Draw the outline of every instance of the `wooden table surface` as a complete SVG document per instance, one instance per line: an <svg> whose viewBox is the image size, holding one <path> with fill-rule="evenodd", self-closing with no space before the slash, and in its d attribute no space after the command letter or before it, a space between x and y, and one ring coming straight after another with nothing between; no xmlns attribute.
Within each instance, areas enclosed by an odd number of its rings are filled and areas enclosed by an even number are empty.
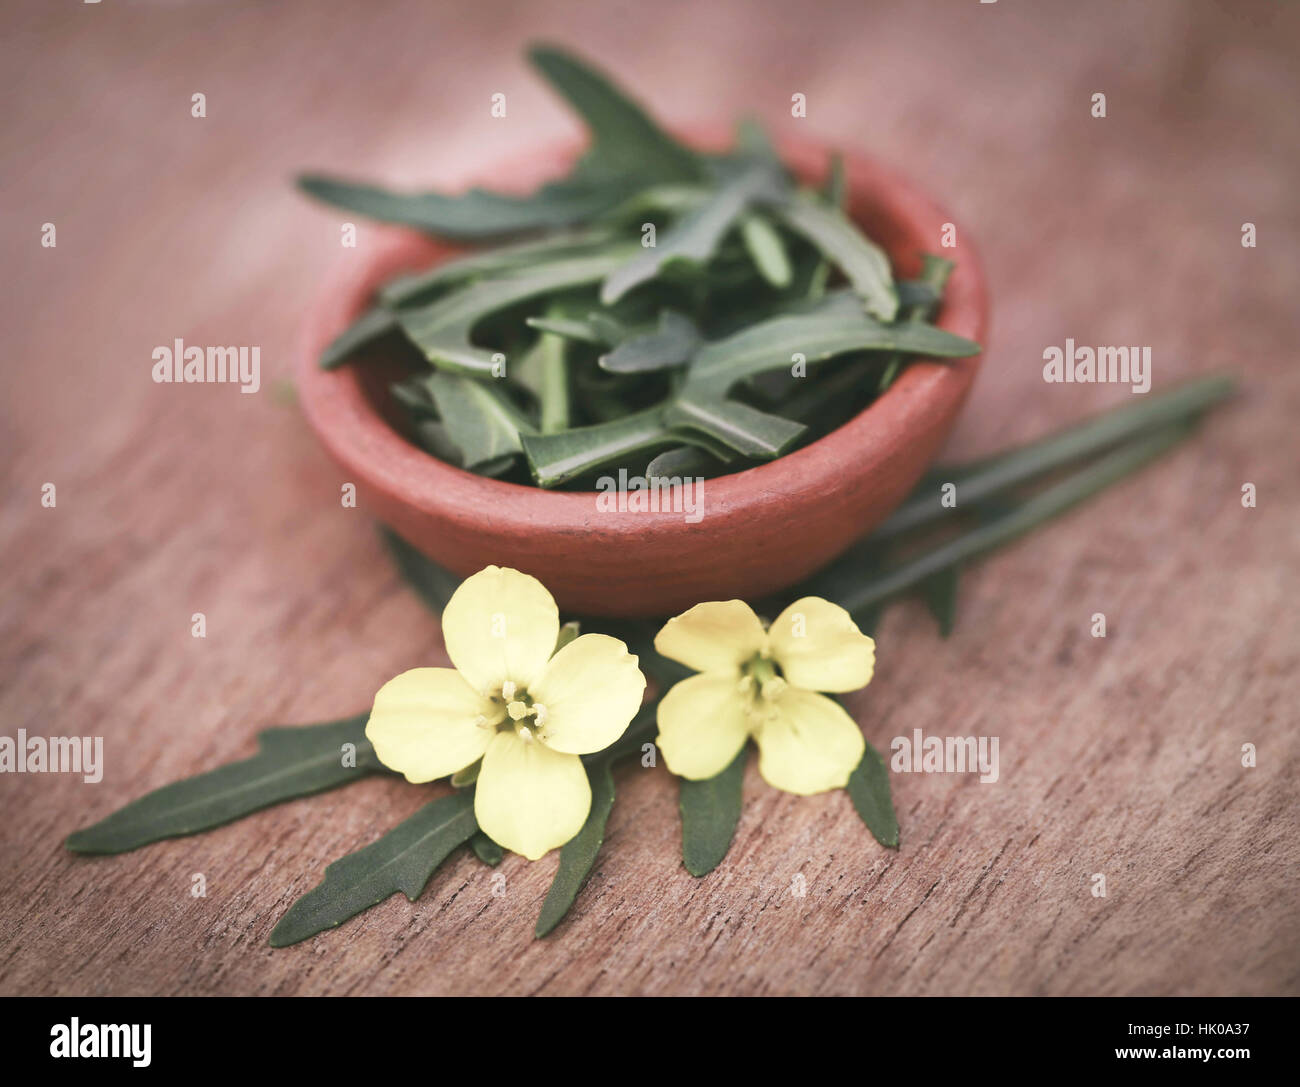
<svg viewBox="0 0 1300 1087"><path fill-rule="evenodd" d="M0 732L104 736L107 771L97 785L66 775L0 775L0 992L33 994L676 993L962 994L1293 993L1300 991L1297 824L1300 518L1298 313L1300 230L1300 10L1275 3L918 4L656 3L46 3L6 4L0 75L4 83L3 517L0 527ZM415 905L398 896L341 928L284 951L267 948L271 927L335 858L370 841L423 804L431 790L380 778L270 810L217 831L110 858L71 857L62 838L150 788L252 753L257 729L356 712L397 671L443 660L438 625L393 572L365 510L340 508L340 479L301 420L288 383L302 317L331 266L364 250L340 248L339 216L294 194L291 174L313 166L410 185L458 180L519 145L574 125L519 59L522 43L541 35L601 58L670 121L728 118L745 111L893 161L936 193L979 241L992 288L994 325L987 363L947 454L958 459L1036 436L1131 396L1125 388L1044 384L1041 351L1058 343L1151 345L1155 387L1224 367L1244 378L1245 394L1179 451L1052 526L968 570L955 635L943 642L918 604L895 607L879 629L877 678L852 705L878 748L909 732L1000 737L1001 778L894 774L902 850L877 848L841 793L801 799L768 789L750 763L738 838L725 864L699 881L680 866L675 785L665 769L624 768L601 861L568 920L545 942L530 936L556 860L504 862L504 894L468 854L452 858ZM262 347L263 389L153 384L151 351L174 340ZM508 94L507 119L487 114L494 92ZM793 92L807 94L807 119L788 116ZM1092 613L1106 613L1108 637L1089 636ZM1258 247L1240 245L1242 223L1256 223ZM206 614L207 638L191 637L192 613ZM1257 485L1258 508L1242 508L1244 482ZM41 507L43 483L56 483L57 507ZM207 95L207 117L190 117L195 92ZM1091 94L1101 91L1108 116L1090 117ZM57 247L39 244L45 222L56 224Z"/></svg>

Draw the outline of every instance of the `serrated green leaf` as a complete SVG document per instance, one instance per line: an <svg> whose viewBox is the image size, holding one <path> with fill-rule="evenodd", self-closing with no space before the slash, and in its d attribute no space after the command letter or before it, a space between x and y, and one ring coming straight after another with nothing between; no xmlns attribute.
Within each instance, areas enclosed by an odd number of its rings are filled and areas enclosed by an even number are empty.
<svg viewBox="0 0 1300 1087"><path fill-rule="evenodd" d="M847 790L856 811L878 842L885 847L897 849L899 844L899 831L891 795L888 769L881 755L868 743L862 760L849 777Z"/></svg>
<svg viewBox="0 0 1300 1087"><path fill-rule="evenodd" d="M529 196L506 195L475 187L462 194L402 193L369 184L317 174L299 176L298 188L317 199L379 221L407 225L438 238L459 242L478 242L544 230L570 228L618 207L633 195L643 183L630 176L584 174L576 170L570 177L544 185Z"/></svg>
<svg viewBox="0 0 1300 1087"><path fill-rule="evenodd" d="M402 330L432 364L442 369L486 376L499 372L495 352L473 345L471 336L476 326L490 315L529 299L596 282L622 263L634 247L620 245L577 256L563 256L507 274L476 280L446 294L428 305L402 308L396 315Z"/></svg>
<svg viewBox="0 0 1300 1087"><path fill-rule="evenodd" d="M601 287L600 300L607 305L614 303L635 287L656 277L667 267L684 265L693 269L701 268L714 257L722 240L737 224L748 208L759 198L776 199L782 190L782 178L771 166L755 165L716 189L704 203L690 212L664 234L656 246L643 248L606 277Z"/></svg>
<svg viewBox="0 0 1300 1087"><path fill-rule="evenodd" d="M888 326L862 312L851 292L837 291L804 308L757 323L731 336L708 342L695 353L679 391L657 407L600 424L550 435L526 436L521 439L537 484L544 487L554 487L604 466L681 441L699 445L701 436L713 442L704 446L715 453L720 443L747 456L769 459L788 449L803 434L803 426L725 398L728 390L738 382L770 369L789 365L796 353L811 364L844 353L868 350L901 351L935 357L955 357L979 352L979 345L922 322L902 322Z"/></svg>
<svg viewBox="0 0 1300 1087"><path fill-rule="evenodd" d="M669 426L699 430L747 457L770 460L789 450L805 431L805 425L754 408L735 400L706 395L697 395L685 390L665 410L664 420Z"/></svg>
<svg viewBox="0 0 1300 1087"><path fill-rule="evenodd" d="M980 345L920 321L886 324L857 309L846 292L836 290L803 311L783 314L757 323L723 339L709 342L695 354L684 389L725 391L739 381L769 369L790 366L795 355L801 355L809 365L845 353L870 350L896 351L936 358L968 356L979 352Z"/></svg>
<svg viewBox="0 0 1300 1087"><path fill-rule="evenodd" d="M522 452L520 434L536 432L536 428L508 398L497 379L479 380L462 375L434 370L422 379L435 405L448 436L460 452L462 465L471 470L485 463Z"/></svg>
<svg viewBox="0 0 1300 1087"><path fill-rule="evenodd" d="M637 456L676 443L696 444L725 459L728 455L713 441L688 432L665 426L662 421L662 409L657 407L608 422L546 435L520 435L536 483L543 487L554 487L612 464L623 463Z"/></svg>
<svg viewBox="0 0 1300 1087"><path fill-rule="evenodd" d="M565 178L544 185L528 196L507 195L475 187L462 194L398 193L380 187L314 174L299 177L298 186L312 197L381 221L401 223L452 241L476 241L575 226L618 208L648 186L656 183L694 181L702 176L701 160L671 138L600 74L565 52L540 45L529 56L542 74L580 113L592 132L592 148Z"/></svg>
<svg viewBox="0 0 1300 1087"><path fill-rule="evenodd" d="M154 790L92 826L71 834L64 845L74 853L111 854L132 850L162 839L183 836L214 828L277 803L344 785L383 769L364 733L369 713L314 725L268 729L260 733L258 755ZM344 744L355 746L355 765L344 766Z"/></svg>
<svg viewBox="0 0 1300 1087"><path fill-rule="evenodd" d="M702 174L701 162L690 150L670 137L638 106L601 73L565 50L551 45L537 44L529 49L528 56L533 65L582 117L591 133L593 145L588 157L612 174L640 176L642 183L698 180Z"/></svg>
<svg viewBox="0 0 1300 1087"><path fill-rule="evenodd" d="M560 233L521 243L494 247L445 260L427 271L400 276L381 287L378 293L380 301L390 309L431 303L438 296L473 279L496 276L519 271L539 262L591 254L609 245L614 236L610 230L602 228Z"/></svg>
<svg viewBox="0 0 1300 1087"><path fill-rule="evenodd" d="M784 226L812 242L828 260L840 268L862 300L868 313L884 322L894 321L898 308L898 299L889 262L883 250L867 239L840 209L804 193L787 200L773 204L771 210Z"/></svg>
<svg viewBox="0 0 1300 1087"><path fill-rule="evenodd" d="M270 934L271 947L289 946L338 925L400 891L412 902L418 898L435 870L455 848L469 840L478 829L474 814L472 793L460 792L431 802L375 842L328 865L324 880L295 903Z"/></svg>
<svg viewBox="0 0 1300 1087"><path fill-rule="evenodd" d="M679 779L679 807L682 823L682 845L684 865L693 876L700 877L709 873L723 860L730 847L740 817L744 772L748 756L747 744L727 768L713 778L699 781Z"/></svg>
<svg viewBox="0 0 1300 1087"><path fill-rule="evenodd" d="M621 340L612 350L599 358L598 363L602 370L614 373L637 373L655 371L682 365L688 362L702 342L701 333L690 319L675 311L666 309L661 312L657 328L652 331L630 336Z"/></svg>
<svg viewBox="0 0 1300 1087"><path fill-rule="evenodd" d="M552 487L626 457L658 447L665 442L666 431L661 421L661 409L653 408L611 422L577 428L550 435L522 435L521 442L538 486Z"/></svg>
<svg viewBox="0 0 1300 1087"><path fill-rule="evenodd" d="M395 315L386 310L377 308L369 310L346 329L325 348L319 360L319 366L325 370L335 369L363 350L400 331Z"/></svg>

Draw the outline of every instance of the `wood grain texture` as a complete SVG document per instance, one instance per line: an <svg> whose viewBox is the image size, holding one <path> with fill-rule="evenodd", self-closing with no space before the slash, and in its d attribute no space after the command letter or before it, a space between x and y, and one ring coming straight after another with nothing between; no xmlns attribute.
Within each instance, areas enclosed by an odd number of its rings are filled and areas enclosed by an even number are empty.
<svg viewBox="0 0 1300 1087"><path fill-rule="evenodd" d="M7 282L2 302L3 519L0 523L0 731L105 736L107 771L97 786L53 774L0 776L0 993L569 993L1295 993L1300 991L1296 777L1300 656L1297 318L1300 12L1270 3L926 4L191 4L9 5L0 66L7 104L0 155ZM72 858L61 839L151 787L253 752L257 728L350 713L397 671L442 659L437 626L395 576L362 509L340 508L338 477L277 382L289 375L299 322L339 250L339 216L296 197L287 179L304 165L413 184L454 179L526 139L572 132L571 122L518 60L522 42L543 34L601 56L670 121L725 118L746 110L886 159L918 178L978 235L994 302L990 353L948 452L962 458L1035 436L1130 395L1117 387L1044 385L1041 350L1062 342L1151 344L1157 385L1220 367L1241 372L1246 392L1191 444L1067 518L968 571L955 636L943 643L918 604L891 610L878 632L879 672L852 706L877 747L910 730L1001 738L1001 779L894 774L902 850L876 847L842 793L803 800L768 789L749 766L736 845L721 868L697 882L677 859L676 788L663 769L622 768L602 859L570 917L544 942L530 937L555 861L504 861L505 894L468 854L450 861L415 905L397 897L340 929L284 951L265 945L275 921L335 860L414 812L431 791L377 778L269 811L227 828L115 858ZM264 390L152 384L150 351L180 335L193 344L260 344ZM493 92L508 93L509 119L488 118ZM808 119L788 118L793 92L808 94ZM1258 224L1259 248L1240 247L1242 222ZM40 248L41 223L57 223L58 248ZM1088 116L1093 92L1108 94L1108 117ZM208 117L190 118L190 94L208 95ZM1109 637L1088 636L1095 611L1107 613ZM1258 509L1241 508L1244 481L1258 485ZM1242 743L1258 745L1258 767L1240 767ZM57 483L57 509L39 506L45 481ZM189 636L195 611L207 614L207 639ZM207 898L190 897L191 874L205 874ZM1108 898L1088 893L1096 872L1107 875Z"/></svg>

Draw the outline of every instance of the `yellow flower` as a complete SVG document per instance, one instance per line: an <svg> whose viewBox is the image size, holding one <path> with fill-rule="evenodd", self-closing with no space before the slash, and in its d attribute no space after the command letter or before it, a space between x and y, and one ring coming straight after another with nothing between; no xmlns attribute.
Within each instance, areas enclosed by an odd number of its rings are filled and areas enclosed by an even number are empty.
<svg viewBox="0 0 1300 1087"><path fill-rule="evenodd" d="M512 569L490 566L466 579L450 598L442 617L445 646L454 668L416 668L393 678L378 691L365 732L381 761L413 782L428 782L468 768L482 758L475 793L475 813L480 829L503 847L534 860L571 839L585 823L591 804L590 784L579 755L603 750L623 734L642 702L646 680L622 640L599 634L583 634L555 652L560 626L557 604L539 580Z"/></svg>
<svg viewBox="0 0 1300 1087"><path fill-rule="evenodd" d="M803 796L845 786L864 753L865 741L856 723L836 701L816 692L846 692L868 685L874 670L874 641L859 630L846 610L819 597L805 597L788 606L767 630L749 606L740 600L703 603L668 621L655 638L657 652L701 673L677 683L659 702L657 743L671 772L691 780L712 778L731 763L751 736L760 749L759 773L774 787Z"/></svg>

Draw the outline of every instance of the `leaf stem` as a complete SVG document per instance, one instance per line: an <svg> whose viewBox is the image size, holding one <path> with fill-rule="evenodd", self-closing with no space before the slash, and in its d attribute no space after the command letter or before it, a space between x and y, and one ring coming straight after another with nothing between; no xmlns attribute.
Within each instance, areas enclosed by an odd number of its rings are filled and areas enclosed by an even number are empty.
<svg viewBox="0 0 1300 1087"><path fill-rule="evenodd" d="M567 344L564 337L543 332L540 336L540 429L543 434L556 433L569 429L570 419Z"/></svg>

